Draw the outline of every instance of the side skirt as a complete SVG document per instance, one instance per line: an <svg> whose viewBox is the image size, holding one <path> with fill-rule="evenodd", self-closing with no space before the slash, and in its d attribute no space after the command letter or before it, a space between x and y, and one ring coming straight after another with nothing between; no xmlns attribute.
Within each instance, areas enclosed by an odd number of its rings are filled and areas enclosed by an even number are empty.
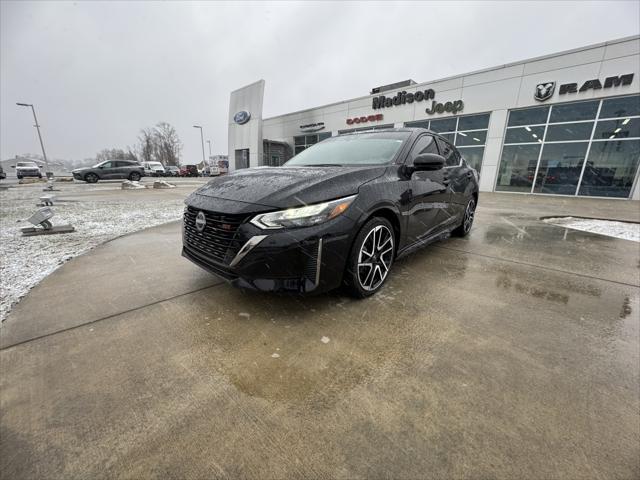
<svg viewBox="0 0 640 480"><path fill-rule="evenodd" d="M445 240L451 237L451 232L455 229L453 228L446 230L417 241L404 248L396 254L396 259L399 259L416 251L430 244L434 243L438 241Z"/></svg>

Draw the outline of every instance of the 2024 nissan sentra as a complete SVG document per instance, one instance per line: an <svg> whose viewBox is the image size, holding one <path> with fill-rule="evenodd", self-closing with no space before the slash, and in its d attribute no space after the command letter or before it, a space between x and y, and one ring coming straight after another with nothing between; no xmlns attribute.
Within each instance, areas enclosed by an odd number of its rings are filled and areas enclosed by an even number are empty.
<svg viewBox="0 0 640 480"><path fill-rule="evenodd" d="M236 286L265 291L316 293L333 289L344 284L354 296L362 298L376 293L385 282L395 259L429 243L453 235L465 236L471 229L478 200L478 174L462 157L458 150L445 139L427 130L406 128L341 135L327 139L301 152L281 167L262 167L239 170L209 182L187 197L183 223L183 255L198 265L226 279Z"/></svg>

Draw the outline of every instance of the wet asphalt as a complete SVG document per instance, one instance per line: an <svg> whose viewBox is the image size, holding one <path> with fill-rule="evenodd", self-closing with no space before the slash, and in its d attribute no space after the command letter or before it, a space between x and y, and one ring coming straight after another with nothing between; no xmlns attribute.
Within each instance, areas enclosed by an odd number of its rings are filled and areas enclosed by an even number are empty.
<svg viewBox="0 0 640 480"><path fill-rule="evenodd" d="M562 214L639 221L640 209L635 202L482 194L475 225L469 238L445 240L397 262L385 288L373 298L357 302L336 291L319 297L300 298L245 292L233 288L180 258L180 223L169 224L117 239L67 263L47 278L16 306L1 329L1 365L0 471L3 478L561 478L638 478L640 474L640 249L637 243L567 229L540 222L539 217Z"/></svg>

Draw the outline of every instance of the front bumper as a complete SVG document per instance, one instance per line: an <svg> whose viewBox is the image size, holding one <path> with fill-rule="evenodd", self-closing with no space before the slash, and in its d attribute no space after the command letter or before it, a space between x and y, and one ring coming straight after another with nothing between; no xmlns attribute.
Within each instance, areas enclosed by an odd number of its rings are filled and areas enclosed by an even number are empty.
<svg viewBox="0 0 640 480"><path fill-rule="evenodd" d="M201 267L223 278L238 287L264 291L300 293L320 293L338 287L341 283L355 228L355 222L346 216L340 216L321 225L306 228L273 230L262 230L249 223L250 216L238 228L235 234L236 249L232 249L222 258L208 254L206 244L194 242L192 229L183 222L183 248L182 255ZM260 236L266 236L246 253L241 250L252 239Z"/></svg>
<svg viewBox="0 0 640 480"><path fill-rule="evenodd" d="M15 175L22 177L41 177L42 173L38 170L17 170Z"/></svg>

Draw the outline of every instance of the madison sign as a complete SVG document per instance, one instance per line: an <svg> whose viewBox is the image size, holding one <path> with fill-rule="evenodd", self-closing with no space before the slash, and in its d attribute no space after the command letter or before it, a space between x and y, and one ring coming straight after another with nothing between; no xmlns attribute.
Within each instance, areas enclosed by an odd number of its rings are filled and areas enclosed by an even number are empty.
<svg viewBox="0 0 640 480"><path fill-rule="evenodd" d="M603 84L599 79L587 80L579 87L579 83L569 83L560 85L559 90L559 95L564 95L570 93L580 93L592 90L606 89L614 87L630 85L633 81L634 73L629 74L607 77ZM553 95L555 87L555 82L544 82L535 86L534 98L539 101L544 101L548 99Z"/></svg>
<svg viewBox="0 0 640 480"><path fill-rule="evenodd" d="M398 93L392 97L387 97L383 95L373 98L372 103L372 107L374 110L407 104L411 104L415 102L420 102L428 100L432 100L431 106L424 111L428 114L441 113L451 113L455 114L463 110L464 104L462 100L448 101L444 103L440 103L434 100L436 92L432 89L428 89L414 93L403 91Z"/></svg>

